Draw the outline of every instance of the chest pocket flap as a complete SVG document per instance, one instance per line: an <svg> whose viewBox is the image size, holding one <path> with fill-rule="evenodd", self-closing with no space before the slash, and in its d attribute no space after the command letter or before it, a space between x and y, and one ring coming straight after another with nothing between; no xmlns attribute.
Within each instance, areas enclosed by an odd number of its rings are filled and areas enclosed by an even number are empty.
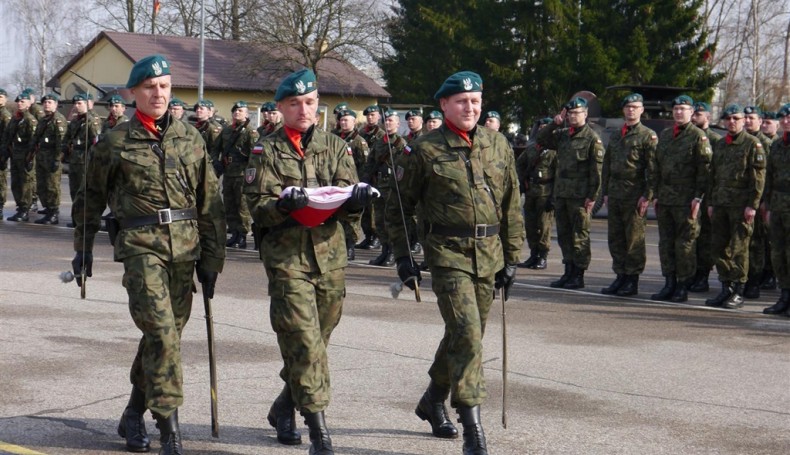
<svg viewBox="0 0 790 455"><path fill-rule="evenodd" d="M436 158L432 164L433 171L438 175L453 180L458 180L465 179L467 174L465 166L460 156L454 155L444 155Z"/></svg>

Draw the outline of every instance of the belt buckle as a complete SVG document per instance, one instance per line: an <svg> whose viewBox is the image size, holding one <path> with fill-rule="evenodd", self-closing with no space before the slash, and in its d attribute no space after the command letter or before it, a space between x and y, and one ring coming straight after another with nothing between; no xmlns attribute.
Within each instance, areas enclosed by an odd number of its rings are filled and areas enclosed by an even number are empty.
<svg viewBox="0 0 790 455"><path fill-rule="evenodd" d="M161 209L157 211L158 224L162 225L167 224L171 224L172 222L171 208L167 208L165 209Z"/></svg>
<svg viewBox="0 0 790 455"><path fill-rule="evenodd" d="M488 225L484 224L479 224L475 225L475 233L474 238L477 239L485 238L486 237L487 229Z"/></svg>

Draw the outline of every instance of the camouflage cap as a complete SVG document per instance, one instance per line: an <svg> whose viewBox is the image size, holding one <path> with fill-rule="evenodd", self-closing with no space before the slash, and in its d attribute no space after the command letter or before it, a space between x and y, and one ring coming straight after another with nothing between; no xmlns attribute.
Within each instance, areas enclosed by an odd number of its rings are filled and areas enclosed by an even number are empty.
<svg viewBox="0 0 790 455"><path fill-rule="evenodd" d="M756 114L758 117L762 117L762 110L757 106L746 106L743 111L744 114L748 115L752 114Z"/></svg>
<svg viewBox="0 0 790 455"><path fill-rule="evenodd" d="M384 118L387 118L393 116L399 116L399 113L395 110L388 109L384 114Z"/></svg>
<svg viewBox="0 0 790 455"><path fill-rule="evenodd" d="M366 116L374 112L380 112L379 106L377 105L371 105L367 107L366 107L363 112L363 115L367 115Z"/></svg>
<svg viewBox="0 0 790 455"><path fill-rule="evenodd" d="M787 103L780 108L776 114L777 118L781 118L785 117L790 116L790 103Z"/></svg>
<svg viewBox="0 0 790 455"><path fill-rule="evenodd" d="M127 83L125 88L133 88L142 82L147 79L171 74L170 64L164 55L155 54L142 58L136 62L132 69Z"/></svg>
<svg viewBox="0 0 790 455"><path fill-rule="evenodd" d="M125 101L120 95L116 94L111 96L108 100L108 105L121 104L125 104Z"/></svg>
<svg viewBox="0 0 790 455"><path fill-rule="evenodd" d="M581 97L574 97L563 106L567 110L578 108L587 108L588 104L587 100Z"/></svg>
<svg viewBox="0 0 790 455"><path fill-rule="evenodd" d="M778 119L777 114L778 113L770 111L766 111L764 112L763 113L763 119L770 120L774 120Z"/></svg>
<svg viewBox="0 0 790 455"><path fill-rule="evenodd" d="M693 106L694 112L711 112L711 108L709 104L705 102L700 101L696 101Z"/></svg>
<svg viewBox="0 0 790 455"><path fill-rule="evenodd" d="M355 118L357 117L357 113L355 111L345 108L347 109L342 109L337 112L336 116L338 120L343 117L346 116L351 116Z"/></svg>
<svg viewBox="0 0 790 455"><path fill-rule="evenodd" d="M413 110L409 110L405 115L405 119L408 120L412 117L421 117L421 112L417 109L411 109Z"/></svg>
<svg viewBox="0 0 790 455"><path fill-rule="evenodd" d="M672 100L672 106L685 105L692 107L694 106L694 102L692 98L690 96L686 95L680 95Z"/></svg>
<svg viewBox="0 0 790 455"><path fill-rule="evenodd" d="M333 110L333 114L337 115L340 111L347 109L349 109L347 102L341 102L335 106Z"/></svg>
<svg viewBox="0 0 790 455"><path fill-rule="evenodd" d="M480 76L476 73L469 71L462 71L454 74L447 78L434 96L435 100L460 93L471 92L483 92L483 82Z"/></svg>
<svg viewBox="0 0 790 455"><path fill-rule="evenodd" d="M501 118L500 114L496 111L487 111L484 116L484 119L493 118L497 118L495 119L501 120Z"/></svg>
<svg viewBox="0 0 790 455"><path fill-rule="evenodd" d="M194 109L196 110L197 108L202 106L203 107L212 108L214 107L214 103L210 100L206 99L201 99L203 100L198 100L195 104L193 108Z"/></svg>
<svg viewBox="0 0 790 455"><path fill-rule="evenodd" d="M31 98L31 96L29 92L23 91L20 93L19 93L15 99L15 102L17 102L23 99L30 100Z"/></svg>
<svg viewBox="0 0 790 455"><path fill-rule="evenodd" d="M731 116L738 115L743 115L743 110L741 106L737 104L728 105L723 111L721 118L724 119Z"/></svg>
<svg viewBox="0 0 790 455"><path fill-rule="evenodd" d="M625 96L621 102L621 107L625 107L627 105L631 103L643 103L644 101L643 97L641 94L637 93L632 93L626 96Z"/></svg>
<svg viewBox="0 0 790 455"><path fill-rule="evenodd" d="M186 103L178 98L174 97L170 100L169 105L169 107L178 106L182 106L180 107L185 108L187 107Z"/></svg>
<svg viewBox="0 0 790 455"><path fill-rule="evenodd" d="M59 95L53 92L51 92L47 94L43 96L42 95L41 102L43 103L44 101L51 100L57 102L59 101Z"/></svg>
<svg viewBox="0 0 790 455"><path fill-rule="evenodd" d="M87 94L85 93L76 93L72 98L72 102L77 103L75 102L82 101L87 101L88 99Z"/></svg>
<svg viewBox="0 0 790 455"><path fill-rule="evenodd" d="M443 115L440 111L434 110L428 114L427 119L436 119L443 120Z"/></svg>
<svg viewBox="0 0 790 455"><path fill-rule="evenodd" d="M260 110L262 112L272 112L277 111L276 103L275 103L271 101L266 101L268 102L265 102L261 105Z"/></svg>
<svg viewBox="0 0 790 455"><path fill-rule="evenodd" d="M283 79L277 89L274 98L275 101L280 101L285 98L293 96L300 96L317 90L317 83L316 76L312 70L306 68L290 74Z"/></svg>
<svg viewBox="0 0 790 455"><path fill-rule="evenodd" d="M244 101L243 100L239 100L232 106L231 111L232 113L236 111L237 109L242 108L248 108L248 104Z"/></svg>

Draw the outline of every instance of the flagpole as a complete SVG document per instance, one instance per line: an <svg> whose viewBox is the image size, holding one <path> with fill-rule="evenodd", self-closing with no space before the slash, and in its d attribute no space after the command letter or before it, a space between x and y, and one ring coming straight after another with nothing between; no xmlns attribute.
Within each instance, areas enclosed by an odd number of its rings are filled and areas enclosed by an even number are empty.
<svg viewBox="0 0 790 455"><path fill-rule="evenodd" d="M204 95L204 48L205 44L204 43L205 39L204 34L205 6L205 0L201 0L200 30L200 45L199 62L198 85L198 100L202 100Z"/></svg>

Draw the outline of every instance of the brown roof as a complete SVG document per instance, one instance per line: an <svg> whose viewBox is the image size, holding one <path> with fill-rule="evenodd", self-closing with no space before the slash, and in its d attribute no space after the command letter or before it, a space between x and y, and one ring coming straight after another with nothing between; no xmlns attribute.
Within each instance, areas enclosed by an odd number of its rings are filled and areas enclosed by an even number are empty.
<svg viewBox="0 0 790 455"><path fill-rule="evenodd" d="M255 69L245 64L250 53L257 53L259 61L274 60L260 57L261 47L248 42L205 39L204 90L226 90L275 92L281 78L302 67L294 63L279 63L276 67ZM95 46L102 38L106 38L133 62L153 53L160 53L167 57L172 67L172 86L178 88L198 88L198 76L200 40L196 38L178 36L158 35L102 31L55 75L51 82L58 80L89 49ZM343 96L360 96L382 98L391 97L389 93L361 71L347 62L326 57L318 63L318 74L321 93Z"/></svg>

